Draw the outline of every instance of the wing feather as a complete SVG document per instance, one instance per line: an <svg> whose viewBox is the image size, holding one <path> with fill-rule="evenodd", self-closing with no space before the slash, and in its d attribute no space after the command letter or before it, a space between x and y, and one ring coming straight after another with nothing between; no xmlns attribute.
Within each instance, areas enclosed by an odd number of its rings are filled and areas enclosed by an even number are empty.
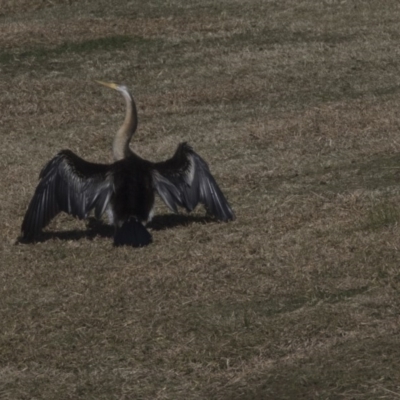
<svg viewBox="0 0 400 400"><path fill-rule="evenodd" d="M173 157L166 161L154 164L153 180L155 189L166 204L172 211L177 212L177 206L183 207L190 212L200 203L204 205L207 211L221 221L235 220L235 215L229 204L211 173L207 164L187 143L181 143L178 147Z"/></svg>
<svg viewBox="0 0 400 400"><path fill-rule="evenodd" d="M39 175L39 182L25 215L21 228L23 239L34 239L41 231L59 212L63 211L80 219L86 218L91 210L95 208L97 217L102 214L109 203L113 190L112 165L96 164L87 162L68 150L60 152L45 165Z"/></svg>

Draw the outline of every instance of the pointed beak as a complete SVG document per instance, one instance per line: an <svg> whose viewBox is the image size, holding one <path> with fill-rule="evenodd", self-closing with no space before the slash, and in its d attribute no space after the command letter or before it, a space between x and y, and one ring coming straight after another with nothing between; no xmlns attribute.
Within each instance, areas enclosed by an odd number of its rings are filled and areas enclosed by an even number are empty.
<svg viewBox="0 0 400 400"><path fill-rule="evenodd" d="M114 83L110 83L96 80L94 81L102 85L110 88L113 89L117 90L119 86L118 85Z"/></svg>

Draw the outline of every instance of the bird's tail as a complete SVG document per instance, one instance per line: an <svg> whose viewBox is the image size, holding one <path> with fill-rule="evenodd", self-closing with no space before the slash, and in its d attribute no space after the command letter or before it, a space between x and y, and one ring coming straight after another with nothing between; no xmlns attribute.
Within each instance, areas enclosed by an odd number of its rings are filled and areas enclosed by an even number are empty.
<svg viewBox="0 0 400 400"><path fill-rule="evenodd" d="M152 236L148 231L143 225L143 224L136 220L136 218L131 217L123 223L123 225L119 228L117 228L114 238L114 246L121 246L126 245L136 247L140 247L148 245L152 242Z"/></svg>

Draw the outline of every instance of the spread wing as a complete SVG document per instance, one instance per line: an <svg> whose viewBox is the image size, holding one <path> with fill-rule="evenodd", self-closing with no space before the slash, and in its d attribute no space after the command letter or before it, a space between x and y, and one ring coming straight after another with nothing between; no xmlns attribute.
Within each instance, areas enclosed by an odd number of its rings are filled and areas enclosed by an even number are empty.
<svg viewBox="0 0 400 400"><path fill-rule="evenodd" d="M190 212L200 203L203 203L208 213L223 221L234 220L235 215L211 173L207 164L187 143L181 143L178 147L173 157L163 162L153 164L153 180L155 189L166 204L172 211L177 212L177 206L183 207Z"/></svg>
<svg viewBox="0 0 400 400"><path fill-rule="evenodd" d="M63 150L46 164L38 176L40 180L25 215L21 228L23 239L34 239L40 232L59 212L63 211L80 219L87 218L90 211L94 208L96 217L100 217L110 200L113 190L113 181L111 171L111 165L97 164L87 162L68 150Z"/></svg>

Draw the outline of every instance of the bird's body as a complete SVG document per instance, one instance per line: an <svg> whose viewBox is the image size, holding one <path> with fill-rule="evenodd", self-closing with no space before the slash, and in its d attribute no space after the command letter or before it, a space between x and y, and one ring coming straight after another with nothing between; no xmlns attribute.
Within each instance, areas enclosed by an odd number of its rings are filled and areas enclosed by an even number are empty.
<svg viewBox="0 0 400 400"><path fill-rule="evenodd" d="M24 218L21 230L24 239L35 240L46 225L61 211L82 219L87 218L94 208L97 219L106 211L115 227L114 245L144 246L153 241L150 234L144 226L152 217L156 192L173 212L177 212L177 206L183 207L188 211L192 211L199 202L204 204L208 212L220 220L226 221L235 219L234 214L210 172L206 163L187 143L180 143L173 157L163 162L155 163L143 159L130 150L129 143L136 129L137 123L136 107L132 97L125 87L112 84L104 84L120 91L124 96L127 106L125 119L114 140L113 146L114 164L100 164L87 162L69 150L63 150L47 163L39 175L40 180Z"/></svg>

